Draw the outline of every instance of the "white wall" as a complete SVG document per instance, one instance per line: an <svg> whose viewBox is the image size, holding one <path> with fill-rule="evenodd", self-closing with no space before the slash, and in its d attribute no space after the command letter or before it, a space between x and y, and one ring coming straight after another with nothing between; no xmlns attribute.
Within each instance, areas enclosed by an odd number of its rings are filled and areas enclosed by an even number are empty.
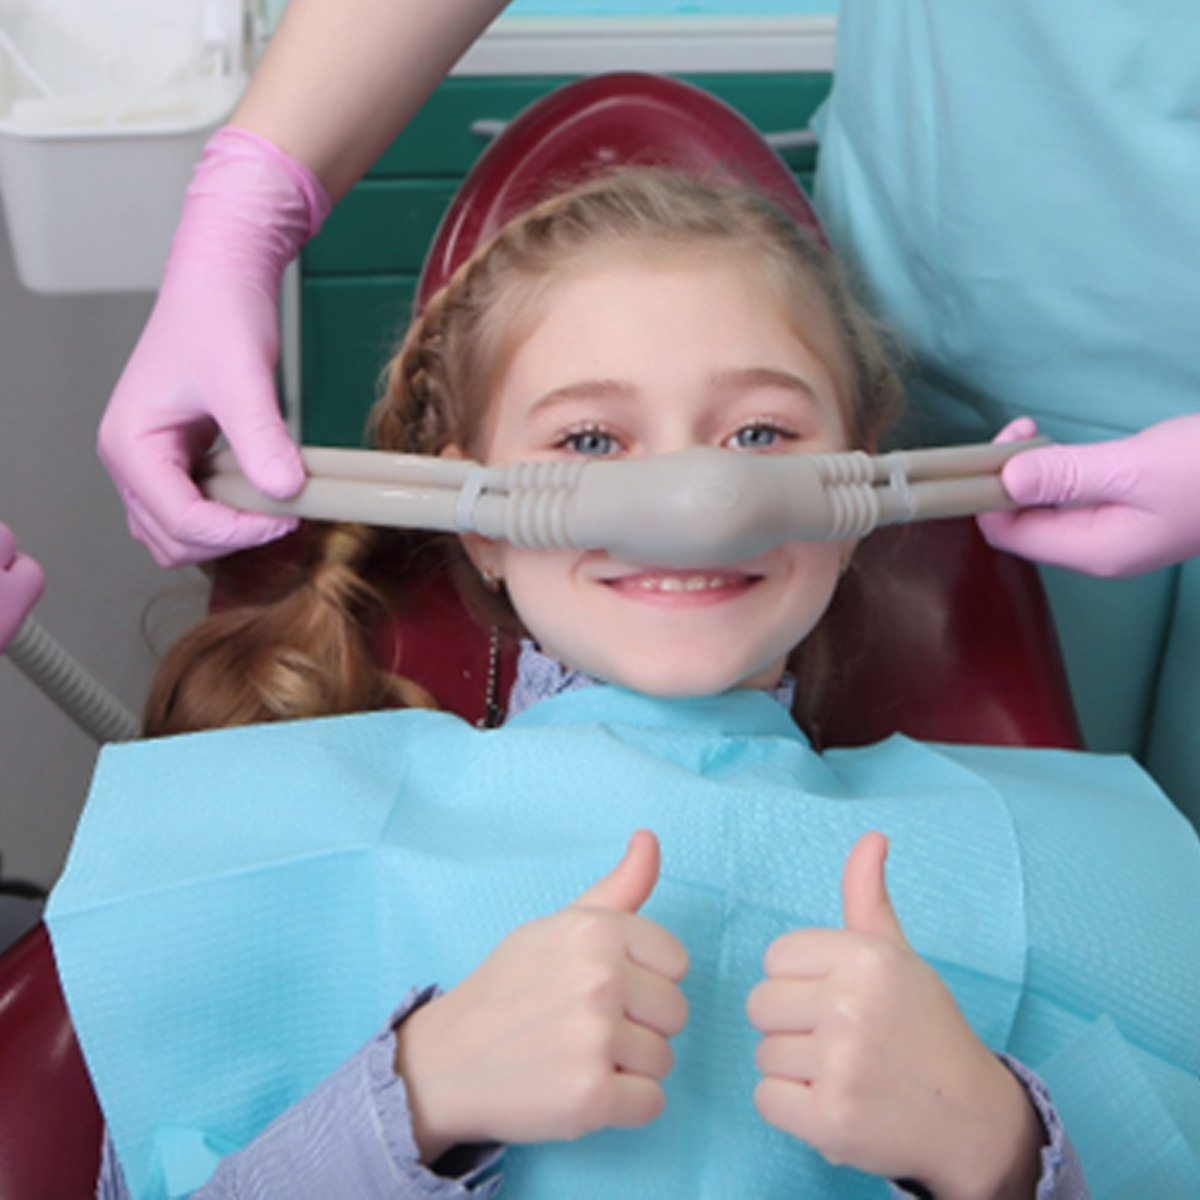
<svg viewBox="0 0 1200 1200"><path fill-rule="evenodd" d="M0 519L12 527L21 545L44 565L48 579L46 594L34 613L41 623L134 711L139 711L155 658L142 625L160 648L201 611L204 579L195 569L164 573L127 533L120 503L94 452L95 429L107 398L149 312L150 295L47 297L27 292L17 280L7 235L0 221ZM49 886L59 872L88 783L97 748L7 661L0 657L0 866L4 878L22 878Z"/></svg>

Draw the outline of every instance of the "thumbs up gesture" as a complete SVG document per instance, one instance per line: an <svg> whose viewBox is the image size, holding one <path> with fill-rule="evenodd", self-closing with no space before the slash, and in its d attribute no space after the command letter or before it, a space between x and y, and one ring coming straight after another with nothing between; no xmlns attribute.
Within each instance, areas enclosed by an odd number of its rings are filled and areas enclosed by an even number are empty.
<svg viewBox="0 0 1200 1200"><path fill-rule="evenodd" d="M414 1012L397 1030L396 1070L406 1081L421 1161L431 1162L452 1145L491 1140L516 1143L571 1139L604 1127L645 1125L657 1118L664 1105L662 1082L674 1062L668 1039L684 1027L688 1007L678 984L687 970L687 954L679 940L638 912L657 884L661 854L656 836L644 830L633 834L621 863L563 910L519 927L461 984Z"/></svg>
<svg viewBox="0 0 1200 1200"><path fill-rule="evenodd" d="M766 1121L811 1145L830 1161L886 1177L916 1179L942 1200L963 1196L1033 1196L1042 1136L1038 1118L1017 1078L977 1038L938 975L912 950L893 908L883 874L888 847L883 835L871 832L856 842L846 862L842 881L843 928L795 930L773 941L765 956L765 978L749 995L746 1012L762 1036L755 1058L763 1078L755 1090L755 1106Z"/></svg>

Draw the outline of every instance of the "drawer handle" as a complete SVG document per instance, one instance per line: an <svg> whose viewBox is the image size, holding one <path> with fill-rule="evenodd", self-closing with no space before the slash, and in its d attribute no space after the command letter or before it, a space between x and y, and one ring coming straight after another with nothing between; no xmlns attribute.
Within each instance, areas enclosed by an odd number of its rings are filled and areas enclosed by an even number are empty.
<svg viewBox="0 0 1200 1200"><path fill-rule="evenodd" d="M764 139L772 148L779 152L795 149L804 149L815 148L818 144L818 138L814 131L806 129L798 129L765 134Z"/></svg>
<svg viewBox="0 0 1200 1200"><path fill-rule="evenodd" d="M501 119L481 118L472 122L469 128L472 135L485 140L493 140L501 134L507 127L509 122Z"/></svg>
<svg viewBox="0 0 1200 1200"><path fill-rule="evenodd" d="M786 150L815 148L818 143L817 135L809 129L797 129L764 134L764 140L775 150L781 152ZM493 140L504 132L510 122L501 119L481 118L470 123L470 131L473 136L487 140Z"/></svg>

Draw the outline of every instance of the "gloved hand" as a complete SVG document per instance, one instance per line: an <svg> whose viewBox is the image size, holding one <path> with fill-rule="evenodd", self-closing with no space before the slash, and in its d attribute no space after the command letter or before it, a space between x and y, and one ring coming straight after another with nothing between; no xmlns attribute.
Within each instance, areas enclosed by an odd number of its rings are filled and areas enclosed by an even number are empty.
<svg viewBox="0 0 1200 1200"><path fill-rule="evenodd" d="M1150 571L1200 554L1200 414L1169 419L1128 438L1088 445L1047 447L1019 454L1006 464L1001 479L1010 497L1021 505L1044 506L981 515L977 522L991 545L1035 560L1105 577L1122 577ZM1005 428L995 440L1006 441L1032 436L1037 430L1031 419L1022 417Z"/></svg>
<svg viewBox="0 0 1200 1200"><path fill-rule="evenodd" d="M245 474L261 490L280 499L295 494L305 479L299 453L280 419L272 377L279 344L277 310L281 273L328 213L329 200L316 176L259 136L227 126L210 139L190 185L155 307L111 398L99 429L98 450L125 503L130 530L163 566L198 561L274 539L295 527L295 519L243 513L203 498L189 476L189 468L223 430Z"/></svg>
<svg viewBox="0 0 1200 1200"><path fill-rule="evenodd" d="M38 563L18 549L15 537L7 525L0 523L0 655L4 652L26 617L41 597L44 587L44 572Z"/></svg>

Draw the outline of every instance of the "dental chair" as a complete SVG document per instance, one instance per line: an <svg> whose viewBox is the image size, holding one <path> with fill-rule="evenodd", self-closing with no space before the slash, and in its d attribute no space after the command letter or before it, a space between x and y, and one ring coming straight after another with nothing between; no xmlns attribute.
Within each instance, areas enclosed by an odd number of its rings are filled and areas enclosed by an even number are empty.
<svg viewBox="0 0 1200 1200"><path fill-rule="evenodd" d="M1080 738L1046 603L1034 568L989 549L968 519L882 530L864 541L857 556L872 566L873 588L840 607L836 630L842 662L818 724L824 746L864 744L898 732L929 740L1079 748ZM428 298L479 241L549 188L615 161L666 162L703 173L737 171L769 192L795 219L816 228L815 218L796 182L751 126L717 100L682 83L643 75L617 75L584 80L549 95L515 120L478 161L447 214L426 262L418 299ZM94 1194L102 1126L86 1069L66 1011L45 928L39 925L0 959L0 1196L7 1200L69 1200ZM379 653L394 669L424 685L444 707L474 722L483 715L489 663L489 636L469 619L447 581L434 581L409 609L379 631ZM233 557L217 566L213 603L225 604L253 595L296 549L296 539ZM512 651L501 662L501 682L512 679Z"/></svg>

